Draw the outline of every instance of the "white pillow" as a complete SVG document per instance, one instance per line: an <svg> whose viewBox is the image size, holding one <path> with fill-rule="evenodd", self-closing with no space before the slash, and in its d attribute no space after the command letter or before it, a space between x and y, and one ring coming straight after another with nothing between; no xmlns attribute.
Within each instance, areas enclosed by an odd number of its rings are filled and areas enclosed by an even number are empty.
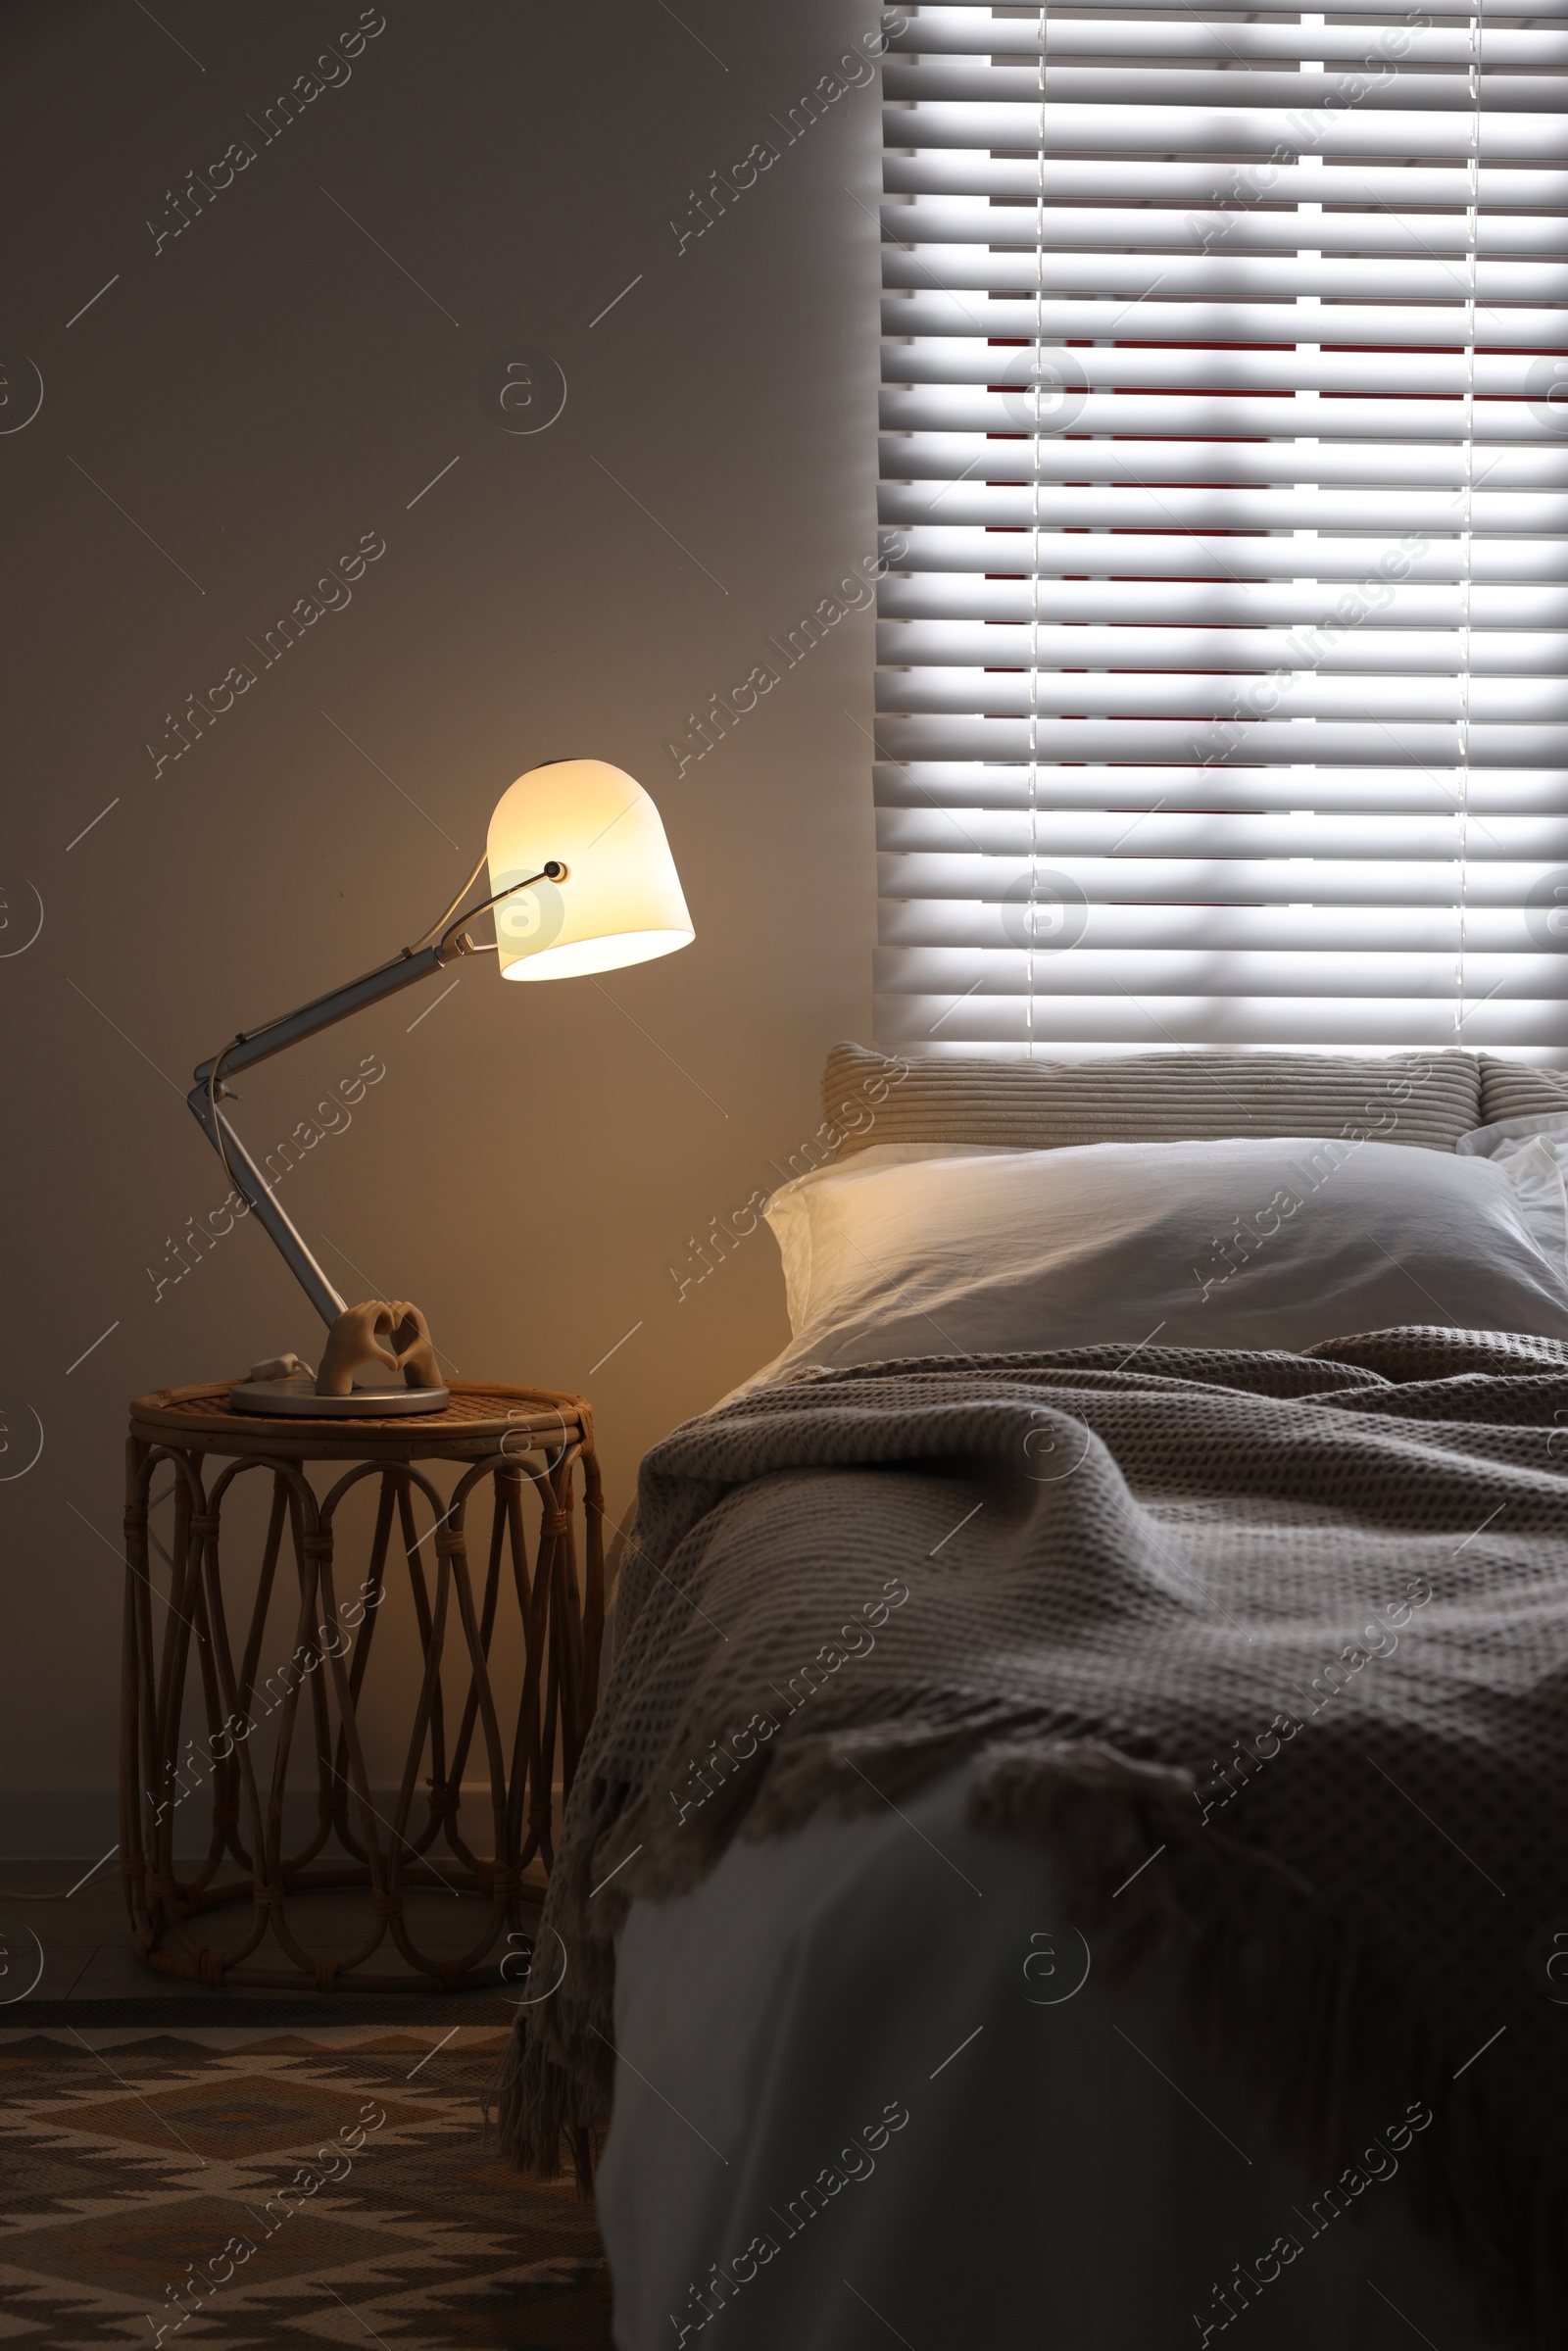
<svg viewBox="0 0 1568 2351"><path fill-rule="evenodd" d="M1537 1113L1494 1123L1465 1135L1455 1147L1460 1154L1486 1156L1505 1169L1524 1219L1546 1254L1563 1266L1568 1246L1568 1188L1564 1185L1568 1163L1568 1113Z"/></svg>
<svg viewBox="0 0 1568 2351"><path fill-rule="evenodd" d="M1328 1338L1407 1324L1442 1324L1568 1338L1568 1279L1560 1183L1554 1221L1533 1154L1517 1189L1508 1160L1333 1139L1234 1139L1012 1151L949 1145L877 1146L775 1193L765 1211L783 1254L794 1342L761 1377L779 1378L803 1363L838 1366L900 1356L1054 1348L1105 1342L1297 1349Z"/></svg>

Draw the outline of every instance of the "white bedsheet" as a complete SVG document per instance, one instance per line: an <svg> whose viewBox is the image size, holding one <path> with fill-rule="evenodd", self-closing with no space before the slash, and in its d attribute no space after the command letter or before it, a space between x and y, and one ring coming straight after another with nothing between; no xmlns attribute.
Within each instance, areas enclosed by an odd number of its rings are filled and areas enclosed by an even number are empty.
<svg viewBox="0 0 1568 2351"><path fill-rule="evenodd" d="M1413 2089L1402 2082L1360 2084L1368 2150L1349 2212L1313 2208L1328 2184L1279 2161L1250 2103L1191 2046L1168 1970L1131 1993L1106 1990L1077 1934L1064 1930L1038 1852L963 1824L964 1770L851 1822L820 1816L795 1837L736 1844L689 1897L632 1907L617 1949L615 2113L599 2180L599 2214L614 2278L618 2351L710 2343L765 2351L1166 2351L1217 2342L1256 2351L1484 2351L1445 2252L1414 2238L1393 2177ZM1231 2279L1233 2316L1215 2294Z"/></svg>

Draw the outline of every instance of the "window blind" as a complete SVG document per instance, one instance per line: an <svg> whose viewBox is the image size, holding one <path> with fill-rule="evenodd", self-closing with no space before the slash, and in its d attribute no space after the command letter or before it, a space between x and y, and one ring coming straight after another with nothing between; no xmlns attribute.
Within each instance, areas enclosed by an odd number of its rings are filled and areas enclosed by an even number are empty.
<svg viewBox="0 0 1568 2351"><path fill-rule="evenodd" d="M880 845L877 1042L903 1051L1069 1052L1122 1045L1485 1046L1568 1060L1568 0L1532 11L1244 13L1142 6L912 9L892 18L885 72L884 322L876 790Z"/></svg>

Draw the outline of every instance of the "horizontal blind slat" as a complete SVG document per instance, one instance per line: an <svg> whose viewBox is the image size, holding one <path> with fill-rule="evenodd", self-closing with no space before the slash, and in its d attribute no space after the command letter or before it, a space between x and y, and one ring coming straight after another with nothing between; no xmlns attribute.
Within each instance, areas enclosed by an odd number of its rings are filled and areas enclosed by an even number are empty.
<svg viewBox="0 0 1568 2351"><path fill-rule="evenodd" d="M1383 161L1406 153L1428 163L1479 160L1550 166L1561 158L1563 127L1559 113L1484 111L1477 130L1466 107L1445 110L1364 106L1281 108L1150 103L1139 107L1097 103L1082 93L1069 103L966 105L938 103L884 109L884 141L889 145L974 148L1068 155L1243 152L1264 162L1280 151Z"/></svg>
<svg viewBox="0 0 1568 2351"><path fill-rule="evenodd" d="M1287 311L1283 303L1215 300L1205 303L1162 299L1132 308L1132 298L1107 296L1102 300L1050 296L1047 305L1054 339L1122 338L1133 342L1389 345L1463 347L1468 340L1493 348L1551 352L1568 348L1568 318L1560 307L1484 306L1468 338L1462 310L1455 306L1301 302ZM1042 335L1040 305L1029 299L938 289L885 294L882 321L886 334L953 334L1029 341Z"/></svg>
<svg viewBox="0 0 1568 2351"><path fill-rule="evenodd" d="M1412 158L1401 162L1294 162L1295 140L1280 153L1235 161L1219 151L1202 159L1074 156L998 153L986 147L891 149L884 156L884 191L889 198L899 193L968 195L1053 204L1100 199L1124 204L1152 199L1170 204L1286 204L1334 200L1361 206L1388 205L1401 212L1413 206L1556 211L1568 201L1568 174L1558 169L1481 165L1472 183L1470 167Z"/></svg>
<svg viewBox="0 0 1568 2351"><path fill-rule="evenodd" d="M1225 41L1228 54L1238 56L1361 54L1382 30L1396 32L1406 57L1464 55L1468 35L1461 24L1422 30L1408 20L1387 28L1363 24L1261 24L1202 20L1201 13L1174 9L1163 19L1154 7L1139 7L1120 19L1112 9L1099 8L1092 20L1037 11L1009 19L978 6L966 9L921 7L916 15L889 24L889 49L896 55L994 57L1054 55L1062 48L1104 40L1131 45L1153 38L1174 42ZM1503 59L1517 53L1506 44L1558 39L1561 35L1514 31L1504 23L1487 28L1486 54ZM1458 14L1499 20L1516 19L1526 12L1492 0L1479 0ZM1568 0L1550 0L1528 11L1531 19L1568 17ZM1548 62L1531 50L1530 62Z"/></svg>
<svg viewBox="0 0 1568 2351"><path fill-rule="evenodd" d="M1444 490L1240 488L1176 484L1152 488L1126 482L1084 486L1043 480L1038 486L965 483L942 496L940 510L954 520L990 526L1097 527L1157 531L1292 530L1373 530L1399 535L1461 530L1467 517L1477 533L1560 535L1565 524L1565 501L1555 494ZM879 490L879 515L890 523L923 522L936 506L930 484L884 481Z"/></svg>
<svg viewBox="0 0 1568 2351"><path fill-rule="evenodd" d="M873 1031L885 1050L943 1057L980 1051L1021 1057L1043 1052L1065 1057L1102 1051L1212 1046L1269 1046L1299 1051L1356 1050L1377 1054L1411 1048L1521 1049L1545 1060L1560 1060L1564 1014L1561 1003L1463 998L1463 1030L1457 1033L1454 1002L1423 1002L1365 994L1352 998L1250 999L1219 995L1152 996L1147 1007L1135 993L1124 988L1101 998L1033 992L1012 998L876 994L873 998Z"/></svg>
<svg viewBox="0 0 1568 2351"><path fill-rule="evenodd" d="M1374 59L1357 71L1211 70L1171 60L1153 68L1051 62L1041 81L1036 69L888 62L883 71L887 98L987 114L1028 109L1038 117L1059 108L1095 107L1117 114L1152 107L1304 110L1364 108L1371 92L1378 110L1472 112L1474 101L1471 79L1465 72L1433 73L1392 66L1386 59ZM1535 117L1568 104L1568 83L1550 70L1525 74L1487 70L1480 83L1484 108Z"/></svg>
<svg viewBox="0 0 1568 2351"><path fill-rule="evenodd" d="M882 671L876 696L878 711L1020 716L1037 710L1044 716L1190 716L1230 720L1276 712L1294 719L1460 721L1466 718L1501 726L1568 723L1568 678L1544 676L1485 676L1477 674L1348 675L1294 668L1287 675L1087 670L981 671L934 668Z"/></svg>
<svg viewBox="0 0 1568 2351"><path fill-rule="evenodd" d="M1559 362L1532 351L1496 352L1460 344L1446 349L1324 350L1316 344L1268 348L1200 347L1174 340L1108 341L1101 346L1047 340L1060 306L1047 308L1045 334L1033 303L1027 332L999 342L977 334L890 337L882 354L883 390L912 393L913 386L1020 386L1050 368L1071 369L1069 380L1098 397L1153 390L1194 394L1210 391L1294 393L1319 389L1339 395L1466 398L1521 403L1555 433L1568 417L1559 416L1560 387L1568 378ZM1548 333L1561 331L1547 313Z"/></svg>
<svg viewBox="0 0 1568 2351"><path fill-rule="evenodd" d="M1531 528L1560 528L1562 511L1549 499L1527 498L1513 511L1503 503L1504 493L1553 491L1568 484L1568 445L1552 435L1534 448L1494 446L1470 460L1471 443L1348 443L1311 438L1310 418L1298 418L1295 431L1253 441L1144 436L1118 439L1054 434L999 436L913 433L883 441L883 477L900 483L952 482L966 475L978 486L1051 484L1319 485L1325 491L1348 487L1385 493L1430 490L1463 492L1478 473L1488 486L1470 496L1470 520L1476 528L1494 527L1511 510Z"/></svg>
<svg viewBox="0 0 1568 2351"><path fill-rule="evenodd" d="M875 742L882 756L890 759L1028 761L1044 764L1167 761L1178 764L1369 764L1388 758L1458 770L1467 758L1469 766L1568 766L1568 728L1557 724L1520 725L1471 724L1462 742L1455 722L1273 718L1214 720L1198 717L996 717L885 712L876 719ZM1042 794L1049 806L1049 779Z"/></svg>
<svg viewBox="0 0 1568 2351"><path fill-rule="evenodd" d="M1452 950L1424 955L1390 951L1309 955L1224 950L1096 949L1081 944L1054 955L1047 949L1032 959L1049 964L1053 994L1101 996L1119 986L1136 996L1186 995L1200 988L1231 996L1359 997L1371 990L1384 997L1423 998L1451 1004L1454 990ZM1009 998L1021 993L1032 957L1023 950L959 953L923 949L876 951L876 986L921 996L960 992L979 960L990 964L974 994L983 995L989 977L994 995ZM1482 955L1473 957L1476 993L1568 1004L1568 958L1531 955L1513 956Z"/></svg>
<svg viewBox="0 0 1568 2351"><path fill-rule="evenodd" d="M1207 254L1037 253L956 244L884 247L883 281L888 290L927 288L936 280L948 291L1056 297L1096 294L1148 302L1298 301L1307 298L1384 303L1400 300L1462 303L1473 294L1491 311L1506 306L1561 302L1568 291L1568 275L1560 262L1481 259L1472 277L1459 254L1417 259ZM1121 323L1115 331L1130 338L1138 332L1134 323Z"/></svg>
<svg viewBox="0 0 1568 2351"><path fill-rule="evenodd" d="M1152 808L1135 816L1122 809L1054 810L1044 830L1028 808L971 810L958 833L950 830L936 810L879 809L876 834L893 895L983 902L1007 898L1037 853L1073 877L1095 900L1140 902L1186 898L1215 861L1225 868L1212 879L1225 899L1280 899L1281 861L1309 860L1330 879L1339 898L1377 904L1429 903L1437 866L1449 878L1462 811L1457 784L1444 808L1417 812L1276 811ZM1489 815L1471 852L1477 866L1476 886L1492 904L1519 905L1528 901L1529 877L1540 862L1568 858L1568 811L1532 817Z"/></svg>
<svg viewBox="0 0 1568 2351"><path fill-rule="evenodd" d="M1383 764L1316 766L1310 771L1311 814L1348 819L1396 812L1451 814L1460 802L1489 820L1483 844L1497 830L1494 818L1553 819L1568 807L1568 768L1471 767L1462 777L1456 767L1386 763L1396 753L1387 745ZM1291 767L1139 765L1129 761L1053 766L1048 773L1052 813L1086 809L1127 826L1150 811L1193 808L1252 814L1276 809L1297 813L1303 781ZM878 826L917 812L930 822L932 850L956 853L978 848L991 815L1038 814L1043 771L1038 763L910 759L899 763L883 759L873 768Z"/></svg>
<svg viewBox="0 0 1568 2351"><path fill-rule="evenodd" d="M1033 670L1274 671L1300 670L1495 677L1568 676L1568 633L1547 629L1499 629L1474 637L1460 626L1423 630L1328 624L1315 640L1304 630L1198 626L1179 621L1162 627L1089 622L923 621L882 617L877 624L878 661L911 670L957 666L979 677L995 669Z"/></svg>
<svg viewBox="0 0 1568 2351"><path fill-rule="evenodd" d="M1476 580L1502 584L1568 580L1568 541L1547 534L1534 539L1499 533L1472 539L1417 539L1410 545L1349 531L1312 543L1310 564L1303 563L1303 543L1289 535L1264 536L1259 525L1246 535L1206 535L1200 523L1171 524L1166 502L1153 521L1137 527L1129 508L1127 524L1102 532L1034 526L1030 518L970 525L903 521L880 531L878 548L890 573L979 572L1061 577L1101 575L1234 580L1292 578L1307 569L1321 581L1365 582ZM948 513L954 501L949 497L937 511Z"/></svg>
<svg viewBox="0 0 1568 2351"><path fill-rule="evenodd" d="M1185 206L1162 187L1153 190L1169 209L1068 205L1062 201L999 206L982 197L926 197L883 202L882 222L886 236L900 246L978 247L996 253L1014 247L1033 256L1041 241L1050 240L1043 271L1054 270L1061 255L1085 248L1130 247L1144 252L1313 248L1361 254L1388 254L1423 261L1445 250L1466 253L1473 242L1464 211L1413 213L1384 209L1406 191L1356 210L1304 216L1283 209L1271 184L1265 210L1253 190L1249 211L1222 204L1218 190L1189 197ZM1473 247L1484 258L1554 256L1568 248L1568 216L1482 211ZM1344 205L1352 201L1347 189L1323 187L1320 174L1310 200ZM1461 181L1450 200L1461 204L1470 191ZM946 256L933 254L929 265L940 273Z"/></svg>
<svg viewBox="0 0 1568 2351"><path fill-rule="evenodd" d="M1183 952L1208 948L1294 955L1393 953L1451 955L1459 942L1460 910L1451 899L1393 905L1370 896L1349 904L1281 904L1277 900L1236 905L1158 906L1094 902L1093 938L1098 949L1143 948ZM975 955L1017 954L1026 931L1019 910L1024 902L889 901L880 909L878 944L885 949ZM1487 955L1529 956L1536 949L1530 906L1473 901L1467 897L1463 919L1466 944Z"/></svg>
<svg viewBox="0 0 1568 2351"><path fill-rule="evenodd" d="M1568 455L1568 409L1560 417L1550 400L1444 398L1376 400L1348 397L1315 402L1304 416L1301 405L1285 396L1100 393L1080 386L1077 352L1026 350L1008 390L886 386L880 396L881 423L890 432L1036 433L1104 434L1176 439L1293 438L1306 433L1320 438L1377 441L1401 446L1428 441L1477 447L1493 443L1523 443ZM993 352L994 378L1006 383L1008 353ZM1029 388L1038 367L1042 389Z"/></svg>
<svg viewBox="0 0 1568 2351"><path fill-rule="evenodd" d="M1339 628L1338 641L1322 650L1329 663L1358 660L1349 632L1379 645L1395 630L1470 628L1477 662L1491 659L1491 631L1568 631L1568 588L1413 587L1377 582L1375 594L1359 595L1338 583L1309 580L1270 583L1234 579L1204 581L1011 579L935 573L885 577L879 599L883 627L913 621L1056 628L1070 623L1169 628L1286 626ZM888 636L882 659L897 661L896 638Z"/></svg>

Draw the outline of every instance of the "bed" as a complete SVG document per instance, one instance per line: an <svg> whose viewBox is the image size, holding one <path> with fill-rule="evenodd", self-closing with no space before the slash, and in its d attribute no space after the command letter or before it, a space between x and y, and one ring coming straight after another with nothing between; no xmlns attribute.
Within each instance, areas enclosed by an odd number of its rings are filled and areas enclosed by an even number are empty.
<svg viewBox="0 0 1568 2351"><path fill-rule="evenodd" d="M572 1796L503 2096L503 2139L517 2160L593 2177L615 2286L617 2346L1063 2345L1073 2351L1152 2351L1227 2336L1275 2351L1563 2342L1568 2192L1558 2118L1568 2079L1568 1905L1560 1828L1568 1639L1568 1094L1556 1074L1460 1053L1351 1060L1265 1054L1144 1055L1096 1064L899 1063L846 1046L829 1058L822 1136L834 1154L772 1200L795 1337L778 1360L648 1456L616 1604L608 1690Z"/></svg>

